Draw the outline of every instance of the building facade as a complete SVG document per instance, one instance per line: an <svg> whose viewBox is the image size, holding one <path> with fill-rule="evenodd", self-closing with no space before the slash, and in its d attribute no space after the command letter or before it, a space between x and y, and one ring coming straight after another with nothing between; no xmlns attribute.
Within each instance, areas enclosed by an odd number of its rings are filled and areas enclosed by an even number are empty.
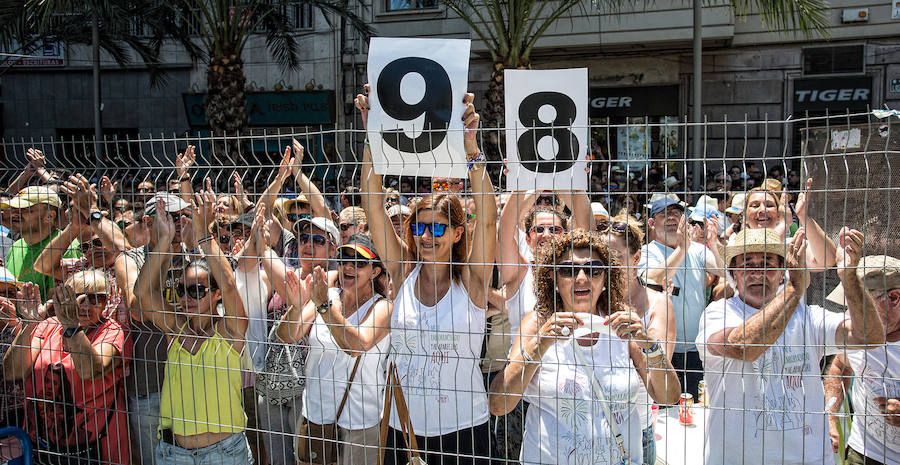
<svg viewBox="0 0 900 465"><path fill-rule="evenodd" d="M828 40L785 32L770 32L755 13L736 19L728 7L703 8L703 114L708 122L753 122L745 124L707 125L705 149L708 158L797 155L803 135L800 125L777 122L792 118L864 112L871 108L900 108L900 3L895 0L837 0L826 13L830 36ZM611 12L599 11L592 1L571 10L572 14L559 19L537 43L530 64L537 69L584 67L589 69L591 122L602 126L594 129L594 151L614 157L630 131L614 125L643 126L649 140L649 157L684 157L687 134L673 123L685 122L692 111L692 12L689 4L664 0ZM351 100L366 81L366 42L338 20L298 2L291 6L301 52L301 70L291 73L277 67L259 36L252 39L244 54L252 130L270 133L359 127ZM50 58L21 63L2 75L3 136L6 141L68 137L93 137L90 51L82 46L59 50L48 50ZM145 134L185 135L206 129L202 103L205 90L205 65L192 62L176 46L170 46L164 55L168 77L166 86L151 86L147 71L139 66L123 69L104 58L102 75L103 133L114 136ZM469 89L479 95L486 92L492 66L486 47L463 21L436 0L368 0L355 6L382 37L472 38ZM340 148L346 141L330 141Z"/></svg>

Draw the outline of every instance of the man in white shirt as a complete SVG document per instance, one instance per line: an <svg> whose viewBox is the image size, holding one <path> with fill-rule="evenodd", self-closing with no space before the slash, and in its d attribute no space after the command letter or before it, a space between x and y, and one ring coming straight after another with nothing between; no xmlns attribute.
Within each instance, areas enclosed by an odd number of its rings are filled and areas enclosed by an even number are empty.
<svg viewBox="0 0 900 465"><path fill-rule="evenodd" d="M853 413L849 438L844 438L845 453L848 465L879 464L900 465L900 259L888 256L881 255L864 257L854 273L862 282L867 294L873 299L886 331L886 343L882 346L864 352L860 351L836 356L825 378L826 405L832 406L831 411L836 412L842 408L845 392L849 390ZM838 432L838 417L830 416L830 425L833 452L840 452L841 441ZM848 298L843 285L839 285L826 299L840 305L847 305ZM839 269L839 274L845 273L844 269Z"/></svg>
<svg viewBox="0 0 900 465"><path fill-rule="evenodd" d="M697 349L694 344L700 319L707 302L706 285L706 272L721 275L724 267L718 249L718 227L715 218L689 225L684 214L684 207L673 198L665 196L650 202L647 226L655 239L642 247L639 268L643 276L651 281L664 285L671 282L673 291L670 297L676 326L676 340L672 361L682 385L682 389L697 398L699 382L703 375L703 367Z"/></svg>
<svg viewBox="0 0 900 465"><path fill-rule="evenodd" d="M821 307L807 305L801 300L808 283L805 261L806 239L802 228L788 244L774 229L744 229L735 235L724 249L727 270L737 292L734 297L713 302L705 309L696 341L704 361L708 404L705 445L705 464L822 464L831 453L825 429L826 403L819 365L823 356L849 349L865 348L884 343L884 328L873 304L853 272L845 274L843 283L848 297L849 315L829 312ZM847 268L855 267L861 256L862 234L843 240L847 256L845 263Z"/></svg>

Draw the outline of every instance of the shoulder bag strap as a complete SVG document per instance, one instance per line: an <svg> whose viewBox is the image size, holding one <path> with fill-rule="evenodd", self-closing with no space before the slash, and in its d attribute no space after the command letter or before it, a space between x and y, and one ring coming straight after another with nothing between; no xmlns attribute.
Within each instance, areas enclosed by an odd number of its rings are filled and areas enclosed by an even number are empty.
<svg viewBox="0 0 900 465"><path fill-rule="evenodd" d="M337 424L342 414L342 412L348 399L349 395L353 382L361 361L365 354L363 353L358 356L353 367L349 378L347 387L344 393L341 401L339 405L335 419L335 424Z"/></svg>
<svg viewBox="0 0 900 465"><path fill-rule="evenodd" d="M609 404L601 385L597 379L592 366L587 363L574 337L571 341L572 348L578 363L585 368L589 375L592 387L592 391L599 401L612 432L613 436L622 456L622 463L628 463L630 458L627 450L624 445L624 438L617 424L608 404Z"/></svg>
<svg viewBox="0 0 900 465"><path fill-rule="evenodd" d="M387 445L387 438L392 407L392 393L393 391L391 387L392 380L393 364L391 364L386 379L385 394L383 411L383 415L381 423L380 436L380 446L377 458L377 465L383 465L384 459L384 451Z"/></svg>
<svg viewBox="0 0 900 465"><path fill-rule="evenodd" d="M407 405L404 398L402 389L400 385L399 377L396 370L396 366L392 366L392 373L394 381L392 388L395 401L397 404L397 412L404 434L408 449L409 460L419 457L417 440L414 432Z"/></svg>

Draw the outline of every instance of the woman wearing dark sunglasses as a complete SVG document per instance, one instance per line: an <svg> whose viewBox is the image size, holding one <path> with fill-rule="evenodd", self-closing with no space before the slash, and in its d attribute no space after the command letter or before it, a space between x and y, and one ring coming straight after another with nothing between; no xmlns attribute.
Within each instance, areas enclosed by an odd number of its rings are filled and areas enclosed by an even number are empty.
<svg viewBox="0 0 900 465"><path fill-rule="evenodd" d="M495 195L476 140L479 117L473 105L474 94L465 94L464 103L465 150L470 161L468 174L476 204L476 220L471 250L467 250L465 238L466 222L465 212L458 198L450 194L430 195L418 202L407 220L406 237L402 239L395 233L385 210L382 176L374 173L370 149L365 147L361 179L364 189L362 201L375 245L387 263L395 296L395 307L391 321L393 359L419 447L423 449L426 463L486 463L489 452L488 407L479 363L484 335L488 289L495 255L497 212ZM396 413L391 416L385 456L386 465L407 463L406 444L402 436L400 419ZM366 125L369 107L367 96L359 94L355 102Z"/></svg>
<svg viewBox="0 0 900 465"><path fill-rule="evenodd" d="M383 399L381 388L385 383L384 361L388 352L392 304L385 296L387 292L386 268L376 253L373 241L365 235L355 234L338 249L339 273L339 287L329 287L324 270L319 266L303 284L311 292L311 299L304 306L300 305L300 278L292 271L288 276L288 291L292 301L291 309L278 326L278 332L284 342L295 343L308 336L309 351L306 368L307 382L303 397L303 416L308 422L321 425L336 423L338 427L338 465L373 465L378 462L379 426L382 416ZM301 444L298 450L308 452L299 457L301 462L309 462L310 445Z"/></svg>
<svg viewBox="0 0 900 465"><path fill-rule="evenodd" d="M207 226L213 215L216 194L206 191L193 197L187 222L205 257L190 262L184 269L177 306L168 306L163 297L161 280L171 261L171 242L176 227L167 215L158 217L154 224L154 232L160 239L139 273L138 280L149 280L152 291L139 296L140 306L155 326L166 332L169 347L160 402L160 441L155 454L157 463L172 463L198 460L224 464L245 464L253 462L245 432L247 420L242 403L241 355L245 345L245 335L248 325L247 314L236 286L234 272L215 238L207 233ZM166 205L158 200L157 209L161 210Z"/></svg>
<svg viewBox="0 0 900 465"><path fill-rule="evenodd" d="M638 276L641 248L643 244L643 234L640 221L621 213L609 221L600 233L620 260L623 266L625 275L625 292L626 302L630 309L640 317L649 335L661 343L670 362L675 349L676 331L675 318L667 288L660 285L648 284ZM655 429L651 419L651 406L652 402L646 389L641 385L639 389L637 405L640 417L643 434L643 464L655 464L656 458Z"/></svg>
<svg viewBox="0 0 900 465"><path fill-rule="evenodd" d="M598 234L576 229L548 243L539 250L536 277L537 304L522 322L521 335L513 345L509 365L491 384L491 412L496 415L507 414L523 397L530 405L526 419L521 461L525 463L598 463L638 465L642 463L641 429L636 402L639 384L643 383L653 399L664 404L676 403L680 395L678 379L660 344L648 335L639 316L628 309L624 293L624 272L620 262Z"/></svg>

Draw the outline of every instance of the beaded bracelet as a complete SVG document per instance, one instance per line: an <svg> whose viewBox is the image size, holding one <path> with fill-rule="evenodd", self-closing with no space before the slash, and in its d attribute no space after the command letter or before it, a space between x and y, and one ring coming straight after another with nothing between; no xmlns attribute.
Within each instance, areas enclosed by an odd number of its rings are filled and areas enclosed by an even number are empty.
<svg viewBox="0 0 900 465"><path fill-rule="evenodd" d="M486 160L484 153L480 151L474 154L466 154L468 170L474 169L476 163L483 164Z"/></svg>

